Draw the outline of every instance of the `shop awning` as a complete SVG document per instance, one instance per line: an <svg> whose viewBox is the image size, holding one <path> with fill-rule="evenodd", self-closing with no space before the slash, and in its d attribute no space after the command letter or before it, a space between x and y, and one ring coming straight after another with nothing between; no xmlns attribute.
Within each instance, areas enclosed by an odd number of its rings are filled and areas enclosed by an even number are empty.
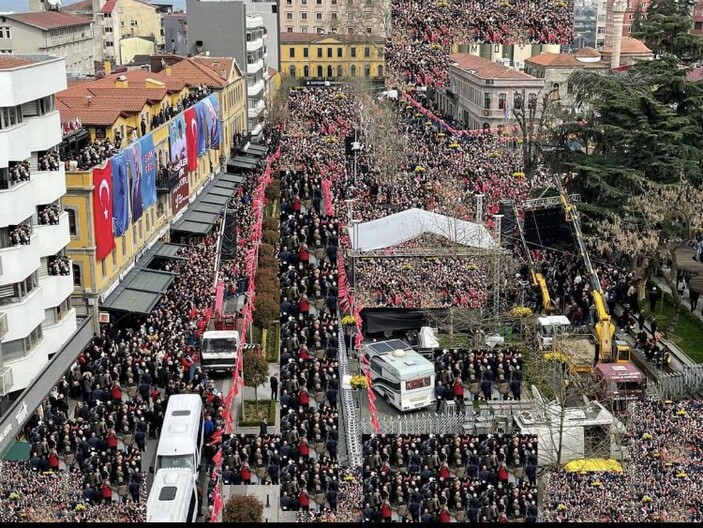
<svg viewBox="0 0 703 528"><path fill-rule="evenodd" d="M172 227L171 230L174 231L186 233L194 235L207 235L210 231L212 227L212 224L204 224L196 222L185 221L181 221Z"/></svg>
<svg viewBox="0 0 703 528"><path fill-rule="evenodd" d="M247 146L246 151L245 151L247 155L251 155L259 157L264 157L267 153L267 147L251 143Z"/></svg>
<svg viewBox="0 0 703 528"><path fill-rule="evenodd" d="M206 202L199 203L195 210L199 212L209 213L216 214L220 214L224 208L223 204L218 204Z"/></svg>
<svg viewBox="0 0 703 528"><path fill-rule="evenodd" d="M235 174L225 173L220 177L219 181L222 182L229 183L235 185L235 187L241 185L247 179L243 176Z"/></svg>
<svg viewBox="0 0 703 528"><path fill-rule="evenodd" d="M178 251L184 247L184 246L177 244L171 244L163 243L159 249L154 253L154 256L164 258L174 259L181 260L187 260L187 257L182 256L177 254Z"/></svg>
<svg viewBox="0 0 703 528"><path fill-rule="evenodd" d="M139 267L132 269L122 281L114 292L109 295L101 305L101 309L148 314L153 310L158 303L162 294L166 292L175 277L174 273L147 269Z"/></svg>

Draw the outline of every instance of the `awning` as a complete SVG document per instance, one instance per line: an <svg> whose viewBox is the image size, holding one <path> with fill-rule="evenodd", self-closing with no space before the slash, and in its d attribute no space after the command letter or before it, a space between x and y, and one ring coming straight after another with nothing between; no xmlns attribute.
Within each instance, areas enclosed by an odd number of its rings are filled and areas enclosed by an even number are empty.
<svg viewBox="0 0 703 528"><path fill-rule="evenodd" d="M224 173L219 180L219 181L233 184L237 187L246 181L245 177L240 175L234 174Z"/></svg>
<svg viewBox="0 0 703 528"><path fill-rule="evenodd" d="M162 241L158 241L139 259L138 263L141 268L147 268L154 259L155 258L186 260L187 257L177 255L177 253L183 246L175 244L169 244Z"/></svg>
<svg viewBox="0 0 703 528"><path fill-rule="evenodd" d="M244 152L248 155L256 156L257 157L262 157L266 155L268 150L265 146L250 143Z"/></svg>
<svg viewBox="0 0 703 528"><path fill-rule="evenodd" d="M218 205L223 206L229 201L229 197L218 195L208 195L203 197L201 203L206 204L214 204ZM199 204L193 208L196 209L199 207Z"/></svg>
<svg viewBox="0 0 703 528"><path fill-rule="evenodd" d="M227 162L227 170L234 170L238 169L249 170L255 168L256 164L247 163L242 161L236 160L231 160Z"/></svg>
<svg viewBox="0 0 703 528"><path fill-rule="evenodd" d="M172 226L171 230L175 232L181 232L196 235L205 235L209 233L218 217L224 209L224 207L235 193L237 185L231 181L222 179L228 174L220 174L212 182L211 181L189 207L181 219Z"/></svg>
<svg viewBox="0 0 703 528"><path fill-rule="evenodd" d="M23 441L15 441L7 452L3 457L3 460L8 461L24 461L29 460L30 456L30 443Z"/></svg>
<svg viewBox="0 0 703 528"><path fill-rule="evenodd" d="M166 292L175 277L175 273L147 269L139 267L132 269L122 281L114 292L109 295L101 305L101 309L147 314L151 313L159 301L162 294Z"/></svg>
<svg viewBox="0 0 703 528"><path fill-rule="evenodd" d="M171 230L173 231L186 233L194 235L207 235L212 228L212 224L204 224L196 222L182 221L172 227Z"/></svg>
<svg viewBox="0 0 703 528"><path fill-rule="evenodd" d="M252 163L255 167L258 162L259 158L255 156L243 154L238 154L234 159L237 161L241 161L247 163Z"/></svg>
<svg viewBox="0 0 703 528"><path fill-rule="evenodd" d="M224 209L223 204L218 204L206 202L202 202L193 210L200 212L216 214L220 214Z"/></svg>

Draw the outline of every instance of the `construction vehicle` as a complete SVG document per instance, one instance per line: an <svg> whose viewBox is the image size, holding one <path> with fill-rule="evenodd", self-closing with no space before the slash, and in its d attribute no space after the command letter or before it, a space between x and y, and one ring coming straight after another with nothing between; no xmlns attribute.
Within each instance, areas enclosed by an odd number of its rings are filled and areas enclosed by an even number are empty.
<svg viewBox="0 0 703 528"><path fill-rule="evenodd" d="M541 273L537 272L524 234L524 229L518 213L517 206L514 204L514 213L523 248L525 253L530 273L532 284L538 291L541 297L541 305L544 313L549 314L554 310L554 305L550 297L545 278Z"/></svg>
<svg viewBox="0 0 703 528"><path fill-rule="evenodd" d="M543 354L544 359L557 361L566 364L570 372L575 375L590 373L593 369L595 358L595 346L592 334L582 334L570 332L571 323L567 316L561 315L551 315L549 316L538 317L537 322L536 335L539 347Z"/></svg>

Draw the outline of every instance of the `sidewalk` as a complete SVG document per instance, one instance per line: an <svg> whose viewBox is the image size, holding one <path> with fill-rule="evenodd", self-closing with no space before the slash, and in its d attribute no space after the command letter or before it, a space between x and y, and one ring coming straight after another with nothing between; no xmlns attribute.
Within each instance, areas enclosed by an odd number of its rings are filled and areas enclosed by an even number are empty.
<svg viewBox="0 0 703 528"><path fill-rule="evenodd" d="M241 408L242 400L255 400L255 388L242 385L242 389L235 398L232 410L232 414L234 434L259 434L259 426L245 427L239 427L237 422ZM280 380L280 365L276 363L269 363L269 369L268 376L264 384L258 386L258 397L260 401L270 399L271 395L269 380L272 375L276 375ZM269 424L268 431L269 435L275 435L280 434L280 404L277 400L276 405L276 421L275 425Z"/></svg>

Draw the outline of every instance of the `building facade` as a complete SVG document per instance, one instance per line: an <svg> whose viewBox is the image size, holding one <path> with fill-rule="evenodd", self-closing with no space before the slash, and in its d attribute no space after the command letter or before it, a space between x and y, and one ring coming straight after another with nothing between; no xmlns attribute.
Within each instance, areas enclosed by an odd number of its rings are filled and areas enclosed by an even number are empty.
<svg viewBox="0 0 703 528"><path fill-rule="evenodd" d="M164 38L164 52L184 56L188 54L187 33L187 18L186 13L178 12L178 13L163 14Z"/></svg>
<svg viewBox="0 0 703 528"><path fill-rule="evenodd" d="M265 121L266 92L268 79L268 66L267 30L263 19L244 1L187 0L188 26L188 46L190 55L233 56L242 69L246 68L248 113L247 129L256 137L262 132Z"/></svg>
<svg viewBox="0 0 703 528"><path fill-rule="evenodd" d="M48 362L51 355L59 351L76 329L76 311L69 306L73 287L72 267L65 255L70 238L70 219L63 202L66 191L65 171L58 157L58 147L62 137L60 116L54 105L55 94L66 88L65 60L57 57L19 54L12 57L0 57L0 172L0 396L24 389Z"/></svg>
<svg viewBox="0 0 703 528"><path fill-rule="evenodd" d="M279 43L279 36L280 30L278 0L247 0L246 5L247 13L261 17L265 28L267 56L266 61L268 66L272 67L278 71L280 70Z"/></svg>
<svg viewBox="0 0 703 528"><path fill-rule="evenodd" d="M282 32L297 33L363 35L371 35L382 37L390 34L391 23L390 0L281 0L279 5L280 9L280 23Z"/></svg>
<svg viewBox="0 0 703 528"><path fill-rule="evenodd" d="M622 25L622 37L629 37L631 33L631 29L634 18L638 12L645 16L651 0L607 0L606 5L606 14L605 33L603 46L613 46L613 33L617 25L617 22L615 17L617 9L617 2L622 2L622 6L624 10Z"/></svg>
<svg viewBox="0 0 703 528"><path fill-rule="evenodd" d="M285 77L304 80L335 80L351 78L365 78L371 80L382 80L384 76L384 42L383 38L360 35L348 35L338 34L320 35L313 33L296 33L282 32L280 36L281 74Z"/></svg>
<svg viewBox="0 0 703 528"><path fill-rule="evenodd" d="M526 59L546 52L555 53L560 53L560 45L542 44L507 45L495 44L462 44L452 46L452 53L469 54L508 66L519 70L523 70Z"/></svg>
<svg viewBox="0 0 703 528"><path fill-rule="evenodd" d="M107 140L121 147L121 152L126 152L149 136L153 145L153 160L156 170L156 201L136 214L131 201L129 222L123 233L114 235L114 248L103 258L98 257L98 236L95 225L95 210L105 205L97 202L95 194L96 168L106 162L92 163L69 161L66 176L67 194L64 202L72 217L68 253L72 258L74 288L71 302L79 314L93 314L97 326L100 307L118 287L148 248L168 235L170 222L180 215L206 182L219 170L222 152L227 146L224 135L218 149L209 149L197 159L196 167L175 178L168 168L171 157L169 137L171 123L184 117L184 98L202 88L202 83L193 81L191 86L168 68L158 74L138 69L119 74L110 74L99 80L77 84L62 92L57 97L63 124L81 123L77 131L68 126L61 148L65 158L76 160L88 149ZM178 200L174 198L177 194L183 195Z"/></svg>
<svg viewBox="0 0 703 528"><path fill-rule="evenodd" d="M474 130L487 129L496 130L511 123L513 109L520 104L520 99L530 104L537 104L539 95L544 86L544 80L486 59L469 54L453 54L450 58L450 87L439 89L436 94L436 100L440 109L461 123L464 128Z"/></svg>
<svg viewBox="0 0 703 528"><path fill-rule="evenodd" d="M52 10L48 11L0 15L0 53L29 54L49 54L65 58L66 64L66 72L72 74L94 74L94 61L96 57L94 48L92 20L88 17Z"/></svg>
<svg viewBox="0 0 703 528"><path fill-rule="evenodd" d="M693 9L692 18L693 16L693 21L692 34L699 36L703 35L703 0L698 0L696 4Z"/></svg>

